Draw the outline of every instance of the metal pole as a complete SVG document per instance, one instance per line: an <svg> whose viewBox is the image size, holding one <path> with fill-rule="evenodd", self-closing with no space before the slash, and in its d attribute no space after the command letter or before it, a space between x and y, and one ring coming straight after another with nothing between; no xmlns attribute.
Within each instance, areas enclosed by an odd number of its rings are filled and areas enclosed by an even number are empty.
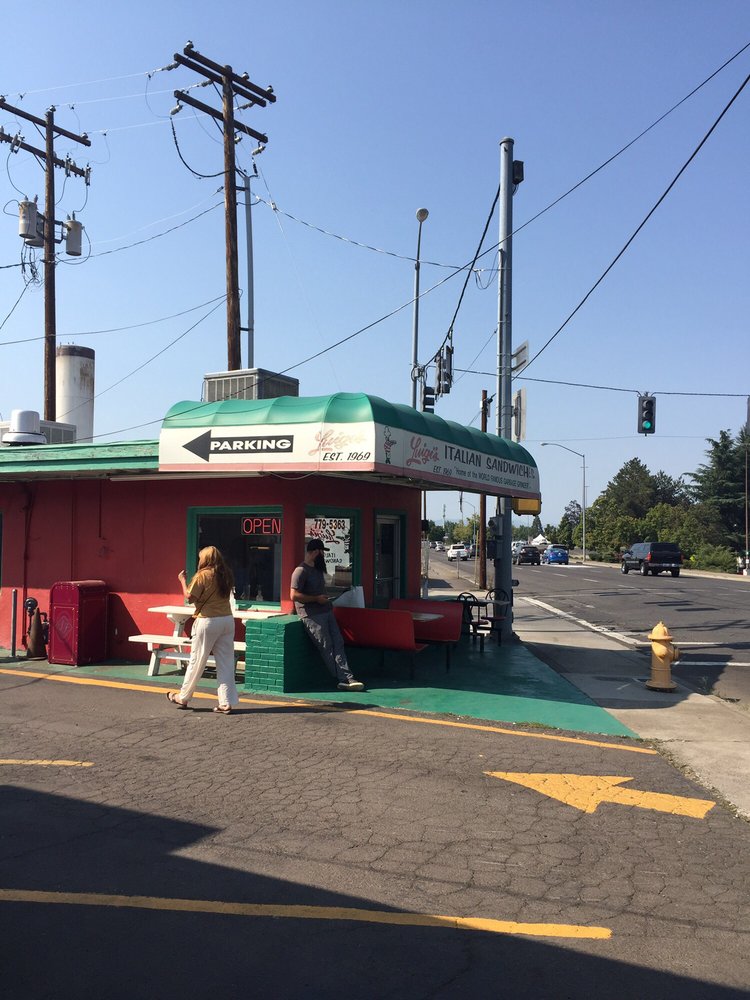
<svg viewBox="0 0 750 1000"><path fill-rule="evenodd" d="M750 554L748 550L748 443L746 439L745 444L745 559L743 573L746 576L750 574Z"/></svg>
<svg viewBox="0 0 750 1000"><path fill-rule="evenodd" d="M252 222L250 176L248 172L243 172L244 178L244 187L246 234L247 284L247 369L254 369L254 279Z"/></svg>
<svg viewBox="0 0 750 1000"><path fill-rule="evenodd" d="M56 354L55 269L55 235L54 132L54 109L50 109L46 114L45 151L45 214L44 237L44 304L45 326L44 357L44 418L48 421L56 421L56 380L55 376Z"/></svg>
<svg viewBox="0 0 750 1000"><path fill-rule="evenodd" d="M582 562L585 563L586 559L586 475L586 462L585 455L582 456L583 468L583 496L582 519Z"/></svg>
<svg viewBox="0 0 750 1000"><path fill-rule="evenodd" d="M11 659L15 659L16 655L17 621L17 604L18 592L15 588L12 590L11 601L11 613L12 617L11 626Z"/></svg>
<svg viewBox="0 0 750 1000"><path fill-rule="evenodd" d="M583 471L583 490L582 497L583 501L582 512L582 548L583 552L582 557L582 561L585 565L586 557L586 462L585 455L582 455Z"/></svg>
<svg viewBox="0 0 750 1000"><path fill-rule="evenodd" d="M576 451L565 445L555 442L541 442L541 447L550 446L558 447L582 458L582 464L583 481L582 490L582 545L583 555L582 560L585 564L586 558L586 459L585 454Z"/></svg>
<svg viewBox="0 0 750 1000"><path fill-rule="evenodd" d="M478 532L479 530L477 549L479 561L479 585L482 590L487 590L486 561L486 496L483 492L480 496L479 521ZM483 389L481 395L481 429L484 434L487 430L487 412L488 408L487 391Z"/></svg>
<svg viewBox="0 0 750 1000"><path fill-rule="evenodd" d="M422 225L430 213L426 208L419 208L415 214L418 221L418 236L414 280L413 332L412 341L412 366L411 370L412 388L411 406L417 409L418 354L419 293L421 238Z"/></svg>
<svg viewBox="0 0 750 1000"><path fill-rule="evenodd" d="M513 138L504 138L500 143L499 249L498 286L498 321L497 342L498 366L496 404L496 426L498 436L511 439L511 409L512 309L511 293L512 287L512 210ZM504 591L508 599L512 600L511 544L512 526L512 509L510 497L499 498L497 512L502 531L494 564L495 591ZM512 615L507 615L501 624L499 640L512 638Z"/></svg>

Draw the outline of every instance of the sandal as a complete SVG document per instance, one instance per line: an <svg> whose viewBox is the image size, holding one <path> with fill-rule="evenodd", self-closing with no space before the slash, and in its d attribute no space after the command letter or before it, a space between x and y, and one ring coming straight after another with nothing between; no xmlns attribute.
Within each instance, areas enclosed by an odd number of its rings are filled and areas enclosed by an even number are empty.
<svg viewBox="0 0 750 1000"><path fill-rule="evenodd" d="M168 701L174 705L177 709L185 710L188 708L188 704L183 702L178 699L177 692L169 691L166 696Z"/></svg>
<svg viewBox="0 0 750 1000"><path fill-rule="evenodd" d="M232 710L231 706L217 706L212 709L214 713L222 714L226 715L231 714Z"/></svg>

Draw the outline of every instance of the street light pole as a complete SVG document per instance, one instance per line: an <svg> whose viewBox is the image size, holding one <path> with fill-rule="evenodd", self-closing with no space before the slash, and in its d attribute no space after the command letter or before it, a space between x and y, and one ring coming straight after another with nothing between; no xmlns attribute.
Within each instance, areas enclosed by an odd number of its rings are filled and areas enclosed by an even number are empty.
<svg viewBox="0 0 750 1000"><path fill-rule="evenodd" d="M582 545L583 555L582 560L584 564L586 560L586 463L585 454L576 451L564 445L553 442L542 442L540 446L554 446L559 447L582 458L583 475L582 496Z"/></svg>
<svg viewBox="0 0 750 1000"><path fill-rule="evenodd" d="M412 407L417 409L418 355L419 293L421 236L422 225L430 213L426 208L419 208L416 213L418 224L418 238L415 265L414 289L413 327L412 350L412 367L411 371L412 387Z"/></svg>

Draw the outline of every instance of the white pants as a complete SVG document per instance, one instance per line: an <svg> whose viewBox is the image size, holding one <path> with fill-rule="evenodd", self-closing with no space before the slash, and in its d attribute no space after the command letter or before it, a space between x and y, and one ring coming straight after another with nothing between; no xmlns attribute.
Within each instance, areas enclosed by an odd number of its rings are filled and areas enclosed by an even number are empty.
<svg viewBox="0 0 750 1000"><path fill-rule="evenodd" d="M206 618L199 617L194 620L192 635L191 654L182 686L178 696L181 701L187 703L192 696L200 679L204 672L207 659L213 652L216 661L216 665L219 705L234 707L240 703L235 681L235 668L234 645L235 623L233 616Z"/></svg>

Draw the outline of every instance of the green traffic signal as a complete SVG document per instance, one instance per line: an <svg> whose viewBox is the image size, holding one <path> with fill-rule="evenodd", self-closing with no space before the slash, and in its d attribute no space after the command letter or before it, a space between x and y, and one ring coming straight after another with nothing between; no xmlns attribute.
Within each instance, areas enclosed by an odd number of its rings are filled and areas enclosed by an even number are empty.
<svg viewBox="0 0 750 1000"><path fill-rule="evenodd" d="M656 400L654 396L647 394L641 394L638 400L638 433L651 434L655 432L655 412Z"/></svg>

